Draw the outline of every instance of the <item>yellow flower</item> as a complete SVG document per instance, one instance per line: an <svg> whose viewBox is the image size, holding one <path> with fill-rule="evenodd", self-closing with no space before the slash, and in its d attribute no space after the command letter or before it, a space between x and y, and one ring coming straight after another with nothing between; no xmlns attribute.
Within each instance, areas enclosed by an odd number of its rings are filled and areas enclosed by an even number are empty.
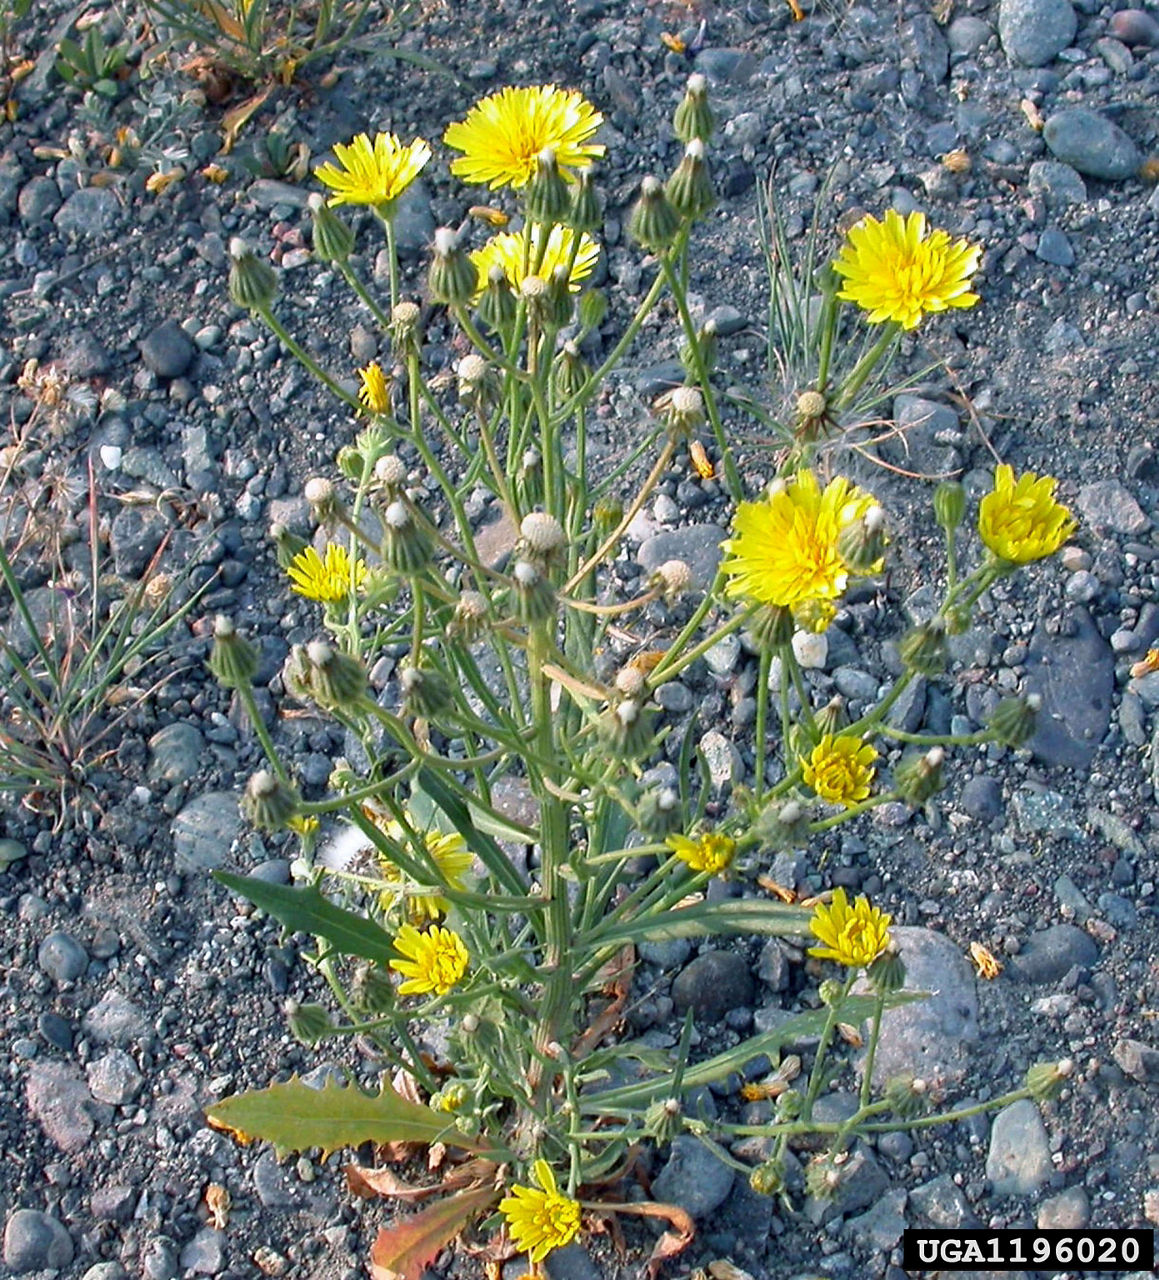
<svg viewBox="0 0 1159 1280"><path fill-rule="evenodd" d="M850 734L825 734L807 759L802 758L802 773L804 781L821 799L851 807L868 797L878 753L873 746Z"/></svg>
<svg viewBox="0 0 1159 1280"><path fill-rule="evenodd" d="M385 413L389 411L390 405L389 387L390 383L379 362L371 362L364 368L358 370L361 381L358 397L361 403L372 412Z"/></svg>
<svg viewBox="0 0 1159 1280"><path fill-rule="evenodd" d="M888 928L892 916L870 905L865 896L859 896L851 908L843 888L836 888L831 904L818 903L810 922L810 930L824 946L809 948L809 954L822 959L831 960L851 968L867 968L886 949L890 940Z"/></svg>
<svg viewBox="0 0 1159 1280"><path fill-rule="evenodd" d="M400 897L405 897L409 918L415 923L437 920L451 909L449 901L436 892L423 893L409 883L400 869L380 853L378 859L381 872L389 887L382 893L383 905L388 907ZM454 889L462 889L464 877L473 860L464 840L458 833L447 834L437 831L428 831L424 838L427 852L439 869L445 883ZM382 828L387 837L406 848L407 837L400 823L391 822ZM364 809L373 822L373 815Z"/></svg>
<svg viewBox="0 0 1159 1280"><path fill-rule="evenodd" d="M722 566L731 579L726 590L730 596L741 596L755 603L791 608L799 624L815 631L824 631L835 613L831 602L844 594L851 574L837 547L841 530L863 518L875 500L839 476L821 490L813 471L804 470L762 502L739 504L733 522L733 537L722 544L727 556Z"/></svg>
<svg viewBox="0 0 1159 1280"><path fill-rule="evenodd" d="M694 839L678 834L667 837L666 843L676 856L694 871L718 875L730 865L736 849L735 841L722 834L710 832L702 834Z"/></svg>
<svg viewBox="0 0 1159 1280"><path fill-rule="evenodd" d="M1015 481L1012 467L1002 464L995 469L994 490L981 499L979 512L978 529L983 542L997 558L1012 564L1023 564L1053 555L1077 528L1077 522L1068 509L1054 499L1054 493L1057 482L1055 478L1026 472Z"/></svg>
<svg viewBox="0 0 1159 1280"><path fill-rule="evenodd" d="M359 134L348 144L337 144L332 148L340 165L324 164L315 169L315 176L336 193L329 200L330 205L372 205L386 216L395 201L411 184L432 156L429 145L420 138L404 146L396 135L379 132L372 143L367 134Z"/></svg>
<svg viewBox="0 0 1159 1280"><path fill-rule="evenodd" d="M575 234L571 229L557 225L550 230L540 262L541 228L537 225L532 229L530 249L527 244L527 228L514 233L500 233L494 236L481 248L471 252L470 257L477 267L481 293L492 267L500 265L513 289L518 291L524 279L533 274L549 283L556 267L571 265L569 285L572 292L578 292L580 283L594 270L601 248L587 233L581 233L578 250L572 263L572 252ZM538 261L538 270L532 270Z"/></svg>
<svg viewBox="0 0 1159 1280"><path fill-rule="evenodd" d="M518 88L509 86L479 101L469 112L465 121L449 125L443 139L446 145L465 154L451 163L451 172L470 183L487 184L493 189L507 185L520 190L534 174L537 155L546 148L554 151L559 168L570 178L570 170L605 154L605 145L587 142L604 119L577 91L562 90L549 85Z"/></svg>
<svg viewBox="0 0 1159 1280"><path fill-rule="evenodd" d="M952 242L945 230L927 231L925 216L917 211L904 218L894 210L888 210L883 223L868 215L850 230L833 268L846 282L838 297L854 303L868 314L869 323L892 321L908 330L916 327L924 314L974 306L980 298L969 291L970 279L977 268L981 250L963 239Z"/></svg>
<svg viewBox="0 0 1159 1280"><path fill-rule="evenodd" d="M553 1171L545 1160L536 1160L533 1167L534 1176L541 1189L515 1185L499 1205L516 1247L528 1253L532 1262L538 1265L552 1250L568 1245L579 1234L581 1223L581 1205L575 1200L559 1192Z"/></svg>
<svg viewBox="0 0 1159 1280"><path fill-rule="evenodd" d="M366 565L360 558L352 562L348 551L340 544L328 543L323 559L311 544L294 556L287 568L287 573L292 581L292 590L308 599L324 603L331 603L346 600L352 588L358 590L366 579Z"/></svg>
<svg viewBox="0 0 1159 1280"><path fill-rule="evenodd" d="M422 933L411 924L403 924L393 943L395 949L404 959L390 961L390 967L405 977L398 990L400 995L433 993L443 996L461 981L468 968L469 957L462 939L452 930L436 925Z"/></svg>

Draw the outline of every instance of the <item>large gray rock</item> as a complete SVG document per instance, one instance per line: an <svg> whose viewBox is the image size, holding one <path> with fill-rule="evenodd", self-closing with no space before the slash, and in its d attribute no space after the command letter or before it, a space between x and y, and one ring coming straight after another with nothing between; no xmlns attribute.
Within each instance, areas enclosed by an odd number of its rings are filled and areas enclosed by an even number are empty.
<svg viewBox="0 0 1159 1280"><path fill-rule="evenodd" d="M674 1139L667 1163L653 1182L652 1195L657 1201L679 1205L695 1219L705 1218L722 1204L733 1188L734 1171L724 1164L706 1147L692 1136L683 1135Z"/></svg>
<svg viewBox="0 0 1159 1280"><path fill-rule="evenodd" d="M1053 635L1040 623L1033 634L1027 658L1026 692L1040 694L1042 701L1035 732L1027 746L1045 764L1086 770L1108 729L1111 715L1114 680L1114 655L1085 608L1076 608L1067 618L1069 635Z"/></svg>
<svg viewBox="0 0 1159 1280"><path fill-rule="evenodd" d="M72 1262L74 1251L72 1239L61 1223L44 1213L30 1209L19 1209L7 1221L4 1236L4 1263L17 1275L49 1269L58 1270L68 1267Z"/></svg>
<svg viewBox="0 0 1159 1280"><path fill-rule="evenodd" d="M1073 924L1059 923L1033 934L1022 951L1011 960L1009 967L1011 976L1034 986L1059 982L1074 966L1089 968L1097 962L1099 953L1097 946L1091 937Z"/></svg>
<svg viewBox="0 0 1159 1280"><path fill-rule="evenodd" d="M1048 1138L1036 1105L1031 1099L1023 1099L1004 1108L994 1119L986 1165L986 1173L996 1196L1011 1197L1033 1195L1049 1180L1053 1169Z"/></svg>
<svg viewBox="0 0 1159 1280"><path fill-rule="evenodd" d="M1043 131L1043 137L1051 154L1083 175L1110 181L1128 179L1138 172L1142 158L1134 141L1119 127L1098 113L1087 108L1075 107L1056 112L1047 119Z"/></svg>
<svg viewBox="0 0 1159 1280"><path fill-rule="evenodd" d="M38 1062L30 1068L27 1089L28 1110L41 1125L47 1137L62 1151L69 1153L81 1151L89 1143L96 1125L94 1114L98 1109L83 1079L73 1066L57 1062Z"/></svg>
<svg viewBox="0 0 1159 1280"><path fill-rule="evenodd" d="M944 936L919 927L899 927L891 931L906 968L906 988L930 991L932 997L887 1011L883 1017L873 1076L874 1087L881 1088L893 1077L910 1071L917 1078L955 1082L964 1076L969 1049L979 1038L977 998L974 972L957 947Z"/></svg>
<svg viewBox="0 0 1159 1280"><path fill-rule="evenodd" d="M1072 42L1077 29L1077 18L1069 0L1001 0L998 17L999 36L1004 50L1011 61L1026 66L1044 66Z"/></svg>
<svg viewBox="0 0 1159 1280"><path fill-rule="evenodd" d="M213 791L202 794L188 803L175 817L172 826L176 869L182 872L207 870L223 866L233 842L241 832L241 822L236 794L224 791Z"/></svg>
<svg viewBox="0 0 1159 1280"><path fill-rule="evenodd" d="M694 590L706 591L713 581L722 555L721 542L727 537L725 530L714 524L686 526L672 531L659 533L647 538L641 546L638 555L639 563L646 573L651 573L668 560L683 560L691 570L691 585Z"/></svg>

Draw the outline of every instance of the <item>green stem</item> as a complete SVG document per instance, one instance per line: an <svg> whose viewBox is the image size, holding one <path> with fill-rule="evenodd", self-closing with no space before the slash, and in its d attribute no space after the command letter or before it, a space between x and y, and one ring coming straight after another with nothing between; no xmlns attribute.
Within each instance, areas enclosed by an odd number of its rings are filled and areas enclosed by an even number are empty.
<svg viewBox="0 0 1159 1280"><path fill-rule="evenodd" d="M250 722L266 756L279 780L283 782L288 782L288 774L285 767L260 714L251 684L246 682L236 686L237 692L244 706Z"/></svg>
<svg viewBox="0 0 1159 1280"><path fill-rule="evenodd" d="M315 361L288 332L276 318L269 307L257 309L257 313L281 342L302 365L333 394L356 412L361 408L358 398L345 390L327 373Z"/></svg>
<svg viewBox="0 0 1159 1280"><path fill-rule="evenodd" d="M763 796L765 783L766 729L768 706L768 683L772 657L771 650L766 646L762 646L759 657L758 668L758 680L756 693L755 738L755 761L754 802L759 804Z"/></svg>
<svg viewBox="0 0 1159 1280"><path fill-rule="evenodd" d="M847 998L858 975L859 970L853 970L847 975L839 995L829 1006L826 1021L816 1050L805 1097L802 1106L802 1119L807 1122L811 1121L812 1111L823 1081L826 1055L838 1022L841 1007Z"/></svg>
<svg viewBox="0 0 1159 1280"><path fill-rule="evenodd" d="M838 813L830 817L809 824L809 831L815 833L822 832L837 826L881 805L899 799L899 792L891 791L873 796L861 803L848 806Z"/></svg>
<svg viewBox="0 0 1159 1280"><path fill-rule="evenodd" d="M857 364L844 381L836 397L833 408L838 411L849 407L853 402L874 369L901 332L901 326L895 321L887 321L884 325L882 335Z"/></svg>
<svg viewBox="0 0 1159 1280"><path fill-rule="evenodd" d="M863 1111L869 1104L874 1064L881 1030L881 1023L887 995L883 987L878 992L873 1014L860 1092L860 1106Z"/></svg>

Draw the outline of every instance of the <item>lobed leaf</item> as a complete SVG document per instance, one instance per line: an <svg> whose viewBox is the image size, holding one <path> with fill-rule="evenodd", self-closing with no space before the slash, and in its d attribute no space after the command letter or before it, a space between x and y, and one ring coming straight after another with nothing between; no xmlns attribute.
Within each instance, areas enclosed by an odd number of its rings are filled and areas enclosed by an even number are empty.
<svg viewBox="0 0 1159 1280"><path fill-rule="evenodd" d="M393 1142L444 1143L477 1153L479 1145L456 1131L446 1115L400 1096L385 1084L377 1095L368 1094L355 1085L341 1085L330 1079L321 1090L311 1088L295 1076L288 1081L221 1100L206 1110L210 1126L230 1133L243 1144L260 1138L283 1150L298 1151L319 1148L328 1153L344 1147L356 1147L369 1140L380 1145Z"/></svg>

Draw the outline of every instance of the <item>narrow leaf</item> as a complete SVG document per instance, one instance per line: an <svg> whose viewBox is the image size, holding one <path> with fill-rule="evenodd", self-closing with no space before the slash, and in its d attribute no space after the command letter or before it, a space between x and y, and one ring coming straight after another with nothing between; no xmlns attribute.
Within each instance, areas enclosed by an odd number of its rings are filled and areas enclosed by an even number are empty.
<svg viewBox="0 0 1159 1280"><path fill-rule="evenodd" d="M467 806L460 798L433 769L422 769L418 775L417 784L443 812L470 848L508 893L518 896L527 894L528 888L503 850L495 840L477 829Z"/></svg>
<svg viewBox="0 0 1159 1280"><path fill-rule="evenodd" d="M230 890L267 912L290 930L321 936L340 953L386 964L395 956L390 936L374 922L328 901L315 886L295 887L271 884L252 877L244 877L225 872L214 872L214 878Z"/></svg>
<svg viewBox="0 0 1159 1280"><path fill-rule="evenodd" d="M759 899L745 899L716 902L702 902L658 916L622 922L600 932L594 943L600 949L621 943L719 935L756 934L787 936L806 934L811 912L801 907Z"/></svg>
<svg viewBox="0 0 1159 1280"><path fill-rule="evenodd" d="M490 1207L500 1193L493 1186L458 1192L379 1232L371 1251L371 1274L374 1280L417 1280L443 1247L450 1243L467 1225L474 1216Z"/></svg>
<svg viewBox="0 0 1159 1280"><path fill-rule="evenodd" d="M269 1141L282 1150L301 1151L318 1148L327 1153L345 1147L354 1147L371 1140L379 1145L402 1140L429 1144L439 1140L474 1152L480 1148L455 1130L448 1117L424 1105L402 1098L385 1084L378 1095L367 1094L355 1085L341 1085L330 1079L322 1090L312 1089L295 1076L288 1081L221 1100L206 1111L210 1126L229 1132L244 1144L257 1139Z"/></svg>

